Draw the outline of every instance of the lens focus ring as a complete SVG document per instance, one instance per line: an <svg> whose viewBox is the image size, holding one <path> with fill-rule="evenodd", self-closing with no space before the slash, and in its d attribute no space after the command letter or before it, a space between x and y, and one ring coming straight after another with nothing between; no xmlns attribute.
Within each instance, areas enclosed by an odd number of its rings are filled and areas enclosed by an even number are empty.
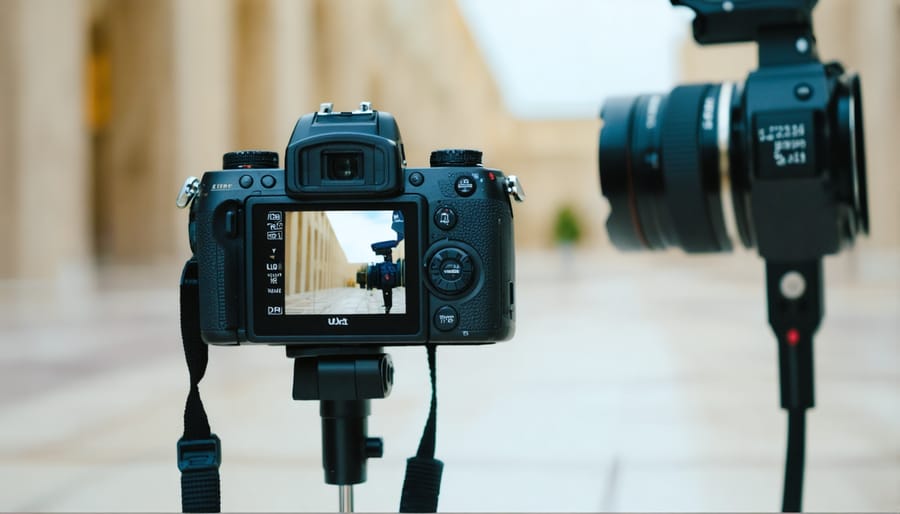
<svg viewBox="0 0 900 514"><path fill-rule="evenodd" d="M718 202L718 164L713 165L714 169L706 169L701 158L701 123L707 123L704 119L705 111L711 109L714 114L715 103L711 107L703 105L713 86L706 84L676 87L671 93L663 122L662 139L662 159L665 176L667 202L681 246L686 252L707 252L720 250L719 238L711 220L710 195ZM711 130L714 138L716 133L714 121L709 121L709 125L702 128ZM716 187L714 192L706 186L713 183Z"/></svg>

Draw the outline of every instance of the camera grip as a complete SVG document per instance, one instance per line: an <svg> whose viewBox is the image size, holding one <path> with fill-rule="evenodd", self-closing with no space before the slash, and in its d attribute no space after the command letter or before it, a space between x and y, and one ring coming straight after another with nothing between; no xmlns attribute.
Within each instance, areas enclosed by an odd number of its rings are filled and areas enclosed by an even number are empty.
<svg viewBox="0 0 900 514"><path fill-rule="evenodd" d="M229 298L236 295L228 293L235 290L237 284L231 284L228 280L235 280L237 275L230 272L230 268L238 265L234 256L228 257L231 252L226 242L219 240L214 232L214 227L218 226L215 219L216 211L197 212L197 224L196 257L200 264L199 271L200 327L205 339L218 332L214 338L219 339L222 332L228 332L227 340L235 341L234 330L240 326L237 311L237 298Z"/></svg>
<svg viewBox="0 0 900 514"><path fill-rule="evenodd" d="M443 200L436 204L435 208L446 207L465 214L451 231L431 231L429 240L432 245L444 244L447 240L465 242L477 253L481 282L476 288L475 294L461 301L434 299L432 310L449 303L459 314L459 319L467 321L465 329L474 337L485 340L500 341L511 338L515 329L515 320L512 289L515 278L515 270L512 215L508 199L465 199ZM457 339L456 333L433 332L431 339L437 341Z"/></svg>

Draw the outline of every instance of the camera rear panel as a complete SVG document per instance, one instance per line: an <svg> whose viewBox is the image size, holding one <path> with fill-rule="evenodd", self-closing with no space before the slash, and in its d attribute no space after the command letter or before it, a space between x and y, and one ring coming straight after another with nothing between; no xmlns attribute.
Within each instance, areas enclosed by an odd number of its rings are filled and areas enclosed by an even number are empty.
<svg viewBox="0 0 900 514"><path fill-rule="evenodd" d="M432 341L470 343L501 341L512 337L515 324L514 302L515 274L512 208L503 184L504 176L500 171L479 167L406 169L406 185L408 191L422 194L429 199L427 220L428 246L424 257L425 282L429 295L429 320ZM425 177L420 184L419 176Z"/></svg>
<svg viewBox="0 0 900 514"><path fill-rule="evenodd" d="M402 194L390 198L298 200L285 195L283 169L225 170L205 174L194 209L197 255L201 272L201 329L205 341L216 344L240 343L322 345L407 345L427 342L480 344L509 339L514 333L514 272L512 212L502 172L479 167L403 169ZM349 235L313 238L313 233L291 228L292 218L357 216L361 223L377 217L380 230L355 230ZM353 246L371 247L365 258L336 255L336 246L322 241L351 237ZM364 298L369 308L332 308L324 298L331 294ZM403 277L381 277L368 286L359 283L370 271L403 270ZM314 254L321 264L300 266L287 256L292 252ZM326 284L321 267L343 267L341 276ZM322 287L314 291L296 284L319 275ZM315 230L338 225L333 219ZM396 231L398 215L403 221L400 233ZM305 310L297 305L314 305Z"/></svg>

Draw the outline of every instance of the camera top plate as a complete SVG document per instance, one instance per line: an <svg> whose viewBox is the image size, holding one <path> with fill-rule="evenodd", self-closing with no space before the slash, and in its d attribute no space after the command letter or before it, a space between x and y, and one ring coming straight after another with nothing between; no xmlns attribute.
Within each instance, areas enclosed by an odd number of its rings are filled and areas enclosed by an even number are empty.
<svg viewBox="0 0 900 514"><path fill-rule="evenodd" d="M812 20L812 11L818 0L670 0L673 6L686 6L696 13L693 25L694 39L701 44L712 44L760 41L766 29L781 27L802 27L811 30Z"/></svg>
<svg viewBox="0 0 900 514"><path fill-rule="evenodd" d="M335 198L389 196L400 192L405 155L398 125L391 114L374 110L368 102L363 102L358 110L350 112L335 112L331 104L322 104L318 112L304 115L296 124L285 153L286 193L294 198Z"/></svg>

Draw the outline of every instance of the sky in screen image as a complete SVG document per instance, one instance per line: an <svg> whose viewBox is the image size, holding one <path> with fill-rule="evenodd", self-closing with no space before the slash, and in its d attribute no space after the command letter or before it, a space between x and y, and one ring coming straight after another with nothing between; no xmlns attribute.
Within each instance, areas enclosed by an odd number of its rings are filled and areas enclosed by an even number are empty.
<svg viewBox="0 0 900 514"><path fill-rule="evenodd" d="M375 255L371 248L372 243L397 239L397 234L391 228L393 211L327 211L326 214L331 224L348 261L355 263L365 263L382 260L382 258Z"/></svg>

